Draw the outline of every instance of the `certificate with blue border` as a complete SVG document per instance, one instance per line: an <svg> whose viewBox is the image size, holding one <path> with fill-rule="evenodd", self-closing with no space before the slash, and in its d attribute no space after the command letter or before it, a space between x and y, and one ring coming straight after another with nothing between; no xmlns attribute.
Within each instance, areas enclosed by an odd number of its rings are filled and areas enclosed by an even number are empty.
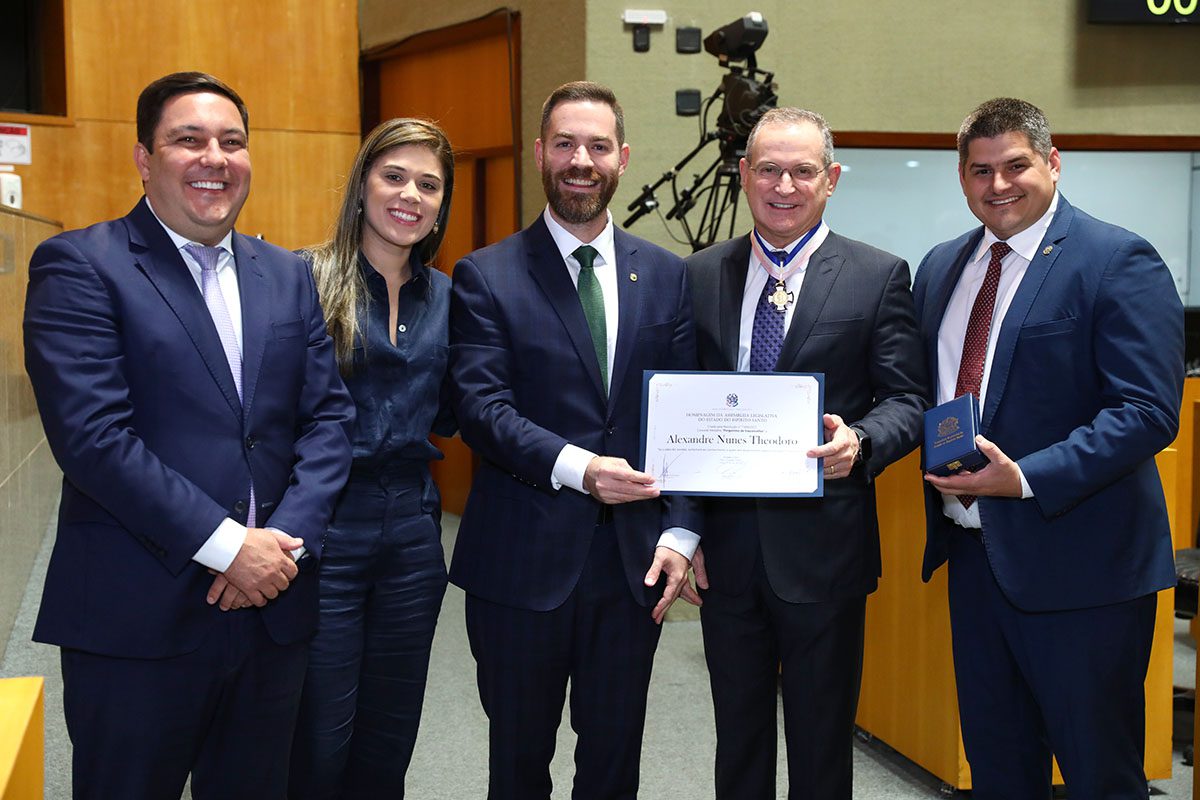
<svg viewBox="0 0 1200 800"><path fill-rule="evenodd" d="M817 373L704 372L644 371L641 450L641 469L654 476L661 493L707 496L823 497L823 459L807 457L807 451L824 443L823 415L824 375Z"/></svg>

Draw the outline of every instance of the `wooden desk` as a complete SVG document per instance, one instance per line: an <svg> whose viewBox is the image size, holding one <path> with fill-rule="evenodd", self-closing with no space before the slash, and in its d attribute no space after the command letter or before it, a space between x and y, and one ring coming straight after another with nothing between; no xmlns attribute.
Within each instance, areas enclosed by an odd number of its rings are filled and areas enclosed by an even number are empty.
<svg viewBox="0 0 1200 800"><path fill-rule="evenodd" d="M0 800L40 800L43 796L44 764L44 733L43 678L39 677L0 679Z"/></svg>
<svg viewBox="0 0 1200 800"><path fill-rule="evenodd" d="M920 574L925 535L919 453L914 453L890 467L876 482L882 545L883 574L878 591L868 599L863 679L857 722L859 726L956 789L970 789L970 774L961 739L952 656L945 567L939 568L928 585L921 584ZM1147 717L1146 770L1148 779L1169 778L1172 766L1172 694L1174 589L1160 592L1154 640L1146 684ZM1157 458L1175 536L1178 452L1168 448ZM1055 781L1062 783L1056 767Z"/></svg>

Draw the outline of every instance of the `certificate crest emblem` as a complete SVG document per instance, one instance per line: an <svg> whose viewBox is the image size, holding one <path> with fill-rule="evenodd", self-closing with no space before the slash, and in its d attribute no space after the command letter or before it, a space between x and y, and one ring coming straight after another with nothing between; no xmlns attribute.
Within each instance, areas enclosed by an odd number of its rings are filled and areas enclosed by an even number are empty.
<svg viewBox="0 0 1200 800"><path fill-rule="evenodd" d="M726 396L725 402L727 407L733 408L738 406L739 400L737 393L731 393Z"/></svg>
<svg viewBox="0 0 1200 800"><path fill-rule="evenodd" d="M949 416L938 422L937 433L939 437L945 437L959 430L959 421L957 417Z"/></svg>

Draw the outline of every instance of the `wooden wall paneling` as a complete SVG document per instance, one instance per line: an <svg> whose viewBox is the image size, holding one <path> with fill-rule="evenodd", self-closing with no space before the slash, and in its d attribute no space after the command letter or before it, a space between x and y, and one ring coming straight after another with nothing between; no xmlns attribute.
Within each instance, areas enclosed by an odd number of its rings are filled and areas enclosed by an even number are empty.
<svg viewBox="0 0 1200 800"><path fill-rule="evenodd" d="M516 230L512 115L507 28L491 17L476 24L424 34L369 57L364 69L366 85L377 89L378 95L364 100L364 121L370 123L395 117L418 116L433 119L444 129L456 153L455 182L449 224L435 265L450 274L457 259ZM443 508L461 514L466 504L475 458L460 438L433 440L446 456L431 467L442 493Z"/></svg>
<svg viewBox="0 0 1200 800"><path fill-rule="evenodd" d="M512 145L512 140L507 45L502 36L447 45L443 49L396 57L379 64L381 95L379 109L381 119L403 116L424 116L433 119L446 131L456 151L470 151Z"/></svg>
<svg viewBox="0 0 1200 800"><path fill-rule="evenodd" d="M958 787L969 785L969 772L961 744L950 638L946 569L939 569L927 586L920 581L925 525L919 451L890 466L876 481L883 571L878 590L868 597L863 675L857 724L945 782Z"/></svg>
<svg viewBox="0 0 1200 800"><path fill-rule="evenodd" d="M490 157L486 160L487 212L485 219L485 238L487 243L492 243L500 240L522 226L522 221L517 217L515 179L517 175L515 160L512 155Z"/></svg>
<svg viewBox="0 0 1200 800"><path fill-rule="evenodd" d="M289 249L295 249L323 241L330 233L341 201L345 178L351 167L360 143L358 134L302 132L265 130L251 133L250 146L253 174L250 194L237 225L238 231L250 235L262 234L266 240Z"/></svg>
<svg viewBox="0 0 1200 800"><path fill-rule="evenodd" d="M133 148L136 140L134 124L97 121L81 121L72 126L50 125L33 125L31 131L32 165L16 165L14 172L22 177L23 209L35 215L62 221L65 229L79 228L126 213L141 195L141 185L133 160Z"/></svg>
<svg viewBox="0 0 1200 800"><path fill-rule="evenodd" d="M450 275L456 261L474 250L472 212L476 204L475 159L461 156L456 158L455 173L456 180L448 227L436 261L438 268ZM445 455L444 460L435 462L431 465L432 474L441 491L443 508L452 513L461 514L465 508L475 461L472 452L458 436L452 438L432 437L433 442Z"/></svg>
<svg viewBox="0 0 1200 800"><path fill-rule="evenodd" d="M920 579L925 530L918 451L891 465L876 482L883 568L879 589L868 598L863 675L857 725L956 789L970 789L970 772L961 740L947 599L947 571L944 564L926 585ZM1149 780L1171 777L1171 674L1173 662L1173 591L1160 592L1153 648L1146 683L1146 770ZM1180 490L1177 476L1178 452L1168 448L1156 459L1169 501ZM1177 530L1174 502L1169 502L1173 531ZM1062 784L1061 774L1054 765L1054 781Z"/></svg>
<svg viewBox="0 0 1200 800"><path fill-rule="evenodd" d="M1152 650L1145 683L1146 719L1145 766L1148 779L1167 778L1172 775L1174 695L1174 611L1175 589L1158 592ZM1174 548L1182 547L1179 505L1172 502L1183 489L1182 453L1172 446L1158 453L1155 458L1165 494L1172 540Z"/></svg>
<svg viewBox="0 0 1200 800"><path fill-rule="evenodd" d="M1172 445L1180 453L1178 466L1179 490L1175 492L1176 534L1176 549L1197 547L1197 529L1200 516L1200 503L1196 502L1196 483L1200 478L1200 472L1195 461L1200 457L1200 428L1197 424L1197 405L1200 401L1200 378L1185 378L1183 397L1180 411L1178 435ZM1173 495L1167 494L1169 502Z"/></svg>
<svg viewBox="0 0 1200 800"><path fill-rule="evenodd" d="M352 0L256 0L235 0L218 8L173 0L130 0L120 3L73 0L72 13L75 36L75 116L87 119L131 120L138 93L148 82L176 70L206 70L230 84L247 102L253 128L353 132L358 131L357 60L358 43L357 4Z"/></svg>

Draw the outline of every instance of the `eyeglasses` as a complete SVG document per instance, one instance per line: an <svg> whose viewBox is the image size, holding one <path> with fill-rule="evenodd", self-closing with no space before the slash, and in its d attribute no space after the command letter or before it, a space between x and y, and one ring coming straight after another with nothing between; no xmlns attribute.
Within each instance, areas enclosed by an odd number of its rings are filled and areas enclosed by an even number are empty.
<svg viewBox="0 0 1200 800"><path fill-rule="evenodd" d="M797 184L813 182L825 169L811 164L800 164L787 169L774 163L768 162L750 168L762 184L773 185L781 182L784 174L790 175L793 183Z"/></svg>

